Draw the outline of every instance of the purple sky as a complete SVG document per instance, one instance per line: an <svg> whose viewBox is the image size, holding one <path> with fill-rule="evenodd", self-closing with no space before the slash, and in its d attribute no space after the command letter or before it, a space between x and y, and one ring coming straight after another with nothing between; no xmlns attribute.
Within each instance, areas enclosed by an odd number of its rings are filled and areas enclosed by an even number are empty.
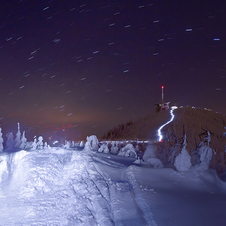
<svg viewBox="0 0 226 226"><path fill-rule="evenodd" d="M17 121L21 121L21 128L26 130L29 135L51 133L64 135L67 139L82 139L88 135L96 134L101 137L107 130L123 122L134 120L155 112L155 103L161 102L161 85L165 86L165 100L178 105L189 105L209 108L226 114L226 32L225 28L226 20L226 1L185 1L174 0L156 1L146 0L142 1L108 0L86 1L53 1L3 0L0 7L0 89L1 101L0 116L3 129L7 132L17 128ZM55 128L71 127L63 131Z"/></svg>

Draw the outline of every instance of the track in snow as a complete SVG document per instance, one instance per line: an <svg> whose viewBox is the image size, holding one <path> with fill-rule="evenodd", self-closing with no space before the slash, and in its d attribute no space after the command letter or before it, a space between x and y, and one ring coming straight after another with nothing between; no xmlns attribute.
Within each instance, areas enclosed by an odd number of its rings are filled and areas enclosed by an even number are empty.
<svg viewBox="0 0 226 226"><path fill-rule="evenodd" d="M7 154L0 156L2 160L0 164L0 168L4 171L0 185L0 225L93 225L102 225L106 226L111 225L154 225L151 216L149 209L145 206L145 202L139 193L138 186L130 171L126 171L128 168L119 163L107 162L96 156L91 152L81 151L69 151L62 149L55 150L51 149L41 152L30 152L22 151L15 153Z"/></svg>

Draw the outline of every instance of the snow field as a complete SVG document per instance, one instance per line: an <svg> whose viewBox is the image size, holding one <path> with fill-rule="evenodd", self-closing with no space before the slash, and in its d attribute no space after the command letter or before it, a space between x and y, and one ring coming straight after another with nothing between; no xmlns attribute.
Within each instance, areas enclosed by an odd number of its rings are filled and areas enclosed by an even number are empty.
<svg viewBox="0 0 226 226"><path fill-rule="evenodd" d="M187 226L214 225L226 225L226 220L224 212L226 208L226 183L219 178L214 170L206 170L200 165L193 167L188 171L177 171L171 168L155 168L149 165L132 165L133 158L96 152L89 150L78 151L59 148L49 148L35 151L22 151L11 153L0 153L0 160L0 225L14 226L19 225L55 225L59 226L74 225L113 225L120 226L143 225L158 226L165 225L169 226L180 225ZM153 146L151 144L145 158L153 160L156 165ZM201 152L206 155L209 149Z"/></svg>
<svg viewBox="0 0 226 226"><path fill-rule="evenodd" d="M62 150L58 153L56 149L56 152L48 153L27 152L15 166L12 162L13 170L12 175L2 181L0 192L0 201L2 204L0 207L1 212L0 221L2 225L113 225L112 220L112 216L109 201L108 189L104 180L96 171L90 160L90 156L85 152L74 152ZM13 162L25 151L10 154Z"/></svg>

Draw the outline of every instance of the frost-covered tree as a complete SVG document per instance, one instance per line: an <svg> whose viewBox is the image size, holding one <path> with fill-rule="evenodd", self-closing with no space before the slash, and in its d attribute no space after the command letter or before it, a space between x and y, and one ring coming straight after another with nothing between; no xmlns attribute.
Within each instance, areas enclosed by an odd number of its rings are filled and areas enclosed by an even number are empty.
<svg viewBox="0 0 226 226"><path fill-rule="evenodd" d="M202 170L206 170L209 169L209 165L212 158L212 154L213 152L211 147L207 146L203 146L199 148L199 152L200 160L201 163L199 164L199 168L204 169Z"/></svg>
<svg viewBox="0 0 226 226"><path fill-rule="evenodd" d="M117 155L119 150L118 146L118 142L116 141L112 141L112 144L110 152L113 154Z"/></svg>
<svg viewBox="0 0 226 226"><path fill-rule="evenodd" d="M44 144L44 147L45 149L48 148L48 145L46 141Z"/></svg>
<svg viewBox="0 0 226 226"><path fill-rule="evenodd" d="M87 135L87 139L86 137L87 141L85 145L85 149L84 147L85 150L97 151L99 148L99 142L96 136L95 135L92 135L88 137Z"/></svg>
<svg viewBox="0 0 226 226"><path fill-rule="evenodd" d="M210 133L211 132L207 131L207 135L204 139L207 143L208 147L211 139Z"/></svg>
<svg viewBox="0 0 226 226"><path fill-rule="evenodd" d="M14 142L13 133L11 132L9 133L7 133L6 136L6 148L13 148L14 146L15 140Z"/></svg>
<svg viewBox="0 0 226 226"><path fill-rule="evenodd" d="M36 150L37 148L37 139L35 135L34 140L35 141L33 141L31 150Z"/></svg>
<svg viewBox="0 0 226 226"><path fill-rule="evenodd" d="M0 126L0 152L3 152L3 140L4 142L2 135L3 135L2 132L2 128Z"/></svg>
<svg viewBox="0 0 226 226"><path fill-rule="evenodd" d="M186 149L187 142L186 141L186 135L185 133L184 138L183 147L180 154L175 158L175 160L174 164L175 168L179 171L189 171L191 167L192 163L191 165L191 157Z"/></svg>
<svg viewBox="0 0 226 226"><path fill-rule="evenodd" d="M107 153L109 153L109 149L107 144L105 144L101 145L101 146L98 150L98 152Z"/></svg>
<svg viewBox="0 0 226 226"><path fill-rule="evenodd" d="M137 155L134 148L132 144L127 144L126 146L119 151L118 155L128 157L137 158Z"/></svg>
<svg viewBox="0 0 226 226"><path fill-rule="evenodd" d="M143 160L148 163L149 166L155 168L163 168L163 164L162 164L161 160L156 157L157 147L154 142L149 142L147 147L143 156ZM141 156L142 156L140 152L139 154Z"/></svg>
<svg viewBox="0 0 226 226"><path fill-rule="evenodd" d="M82 149L85 145L84 141L81 141L79 145L79 147L82 147Z"/></svg>
<svg viewBox="0 0 226 226"><path fill-rule="evenodd" d="M21 144L21 134L20 129L20 125L18 122L18 130L16 134L15 143L14 147L15 146L17 148L19 148Z"/></svg>
<svg viewBox="0 0 226 226"><path fill-rule="evenodd" d="M40 136L38 138L37 147L38 151L39 150L43 149L43 138L44 137Z"/></svg>
<svg viewBox="0 0 226 226"><path fill-rule="evenodd" d="M145 151L144 155L143 156L143 160L146 161L150 158L155 158L156 156L157 147L156 146L154 143L155 142L149 142L146 150Z"/></svg>
<svg viewBox="0 0 226 226"><path fill-rule="evenodd" d="M64 148L66 149L70 149L71 145L71 142L66 140L65 139L65 143Z"/></svg>
<svg viewBox="0 0 226 226"><path fill-rule="evenodd" d="M20 148L23 149L26 147L27 143L27 138L25 136L25 132L24 130L22 136L21 141Z"/></svg>

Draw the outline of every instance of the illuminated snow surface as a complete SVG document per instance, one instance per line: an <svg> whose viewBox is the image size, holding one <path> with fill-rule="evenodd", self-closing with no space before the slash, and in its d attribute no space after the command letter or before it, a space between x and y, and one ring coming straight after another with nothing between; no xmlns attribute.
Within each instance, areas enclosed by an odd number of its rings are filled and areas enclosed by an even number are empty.
<svg viewBox="0 0 226 226"><path fill-rule="evenodd" d="M1 153L0 158L0 225L24 225L99 225L103 226L114 225L168 225L200 225L226 225L226 189L225 182L221 181L213 171L204 171L192 170L188 172L178 172L172 169L163 168L159 169L148 168L144 165L130 165L133 159L88 151L57 149L52 148L40 151L22 151L9 154Z"/></svg>

